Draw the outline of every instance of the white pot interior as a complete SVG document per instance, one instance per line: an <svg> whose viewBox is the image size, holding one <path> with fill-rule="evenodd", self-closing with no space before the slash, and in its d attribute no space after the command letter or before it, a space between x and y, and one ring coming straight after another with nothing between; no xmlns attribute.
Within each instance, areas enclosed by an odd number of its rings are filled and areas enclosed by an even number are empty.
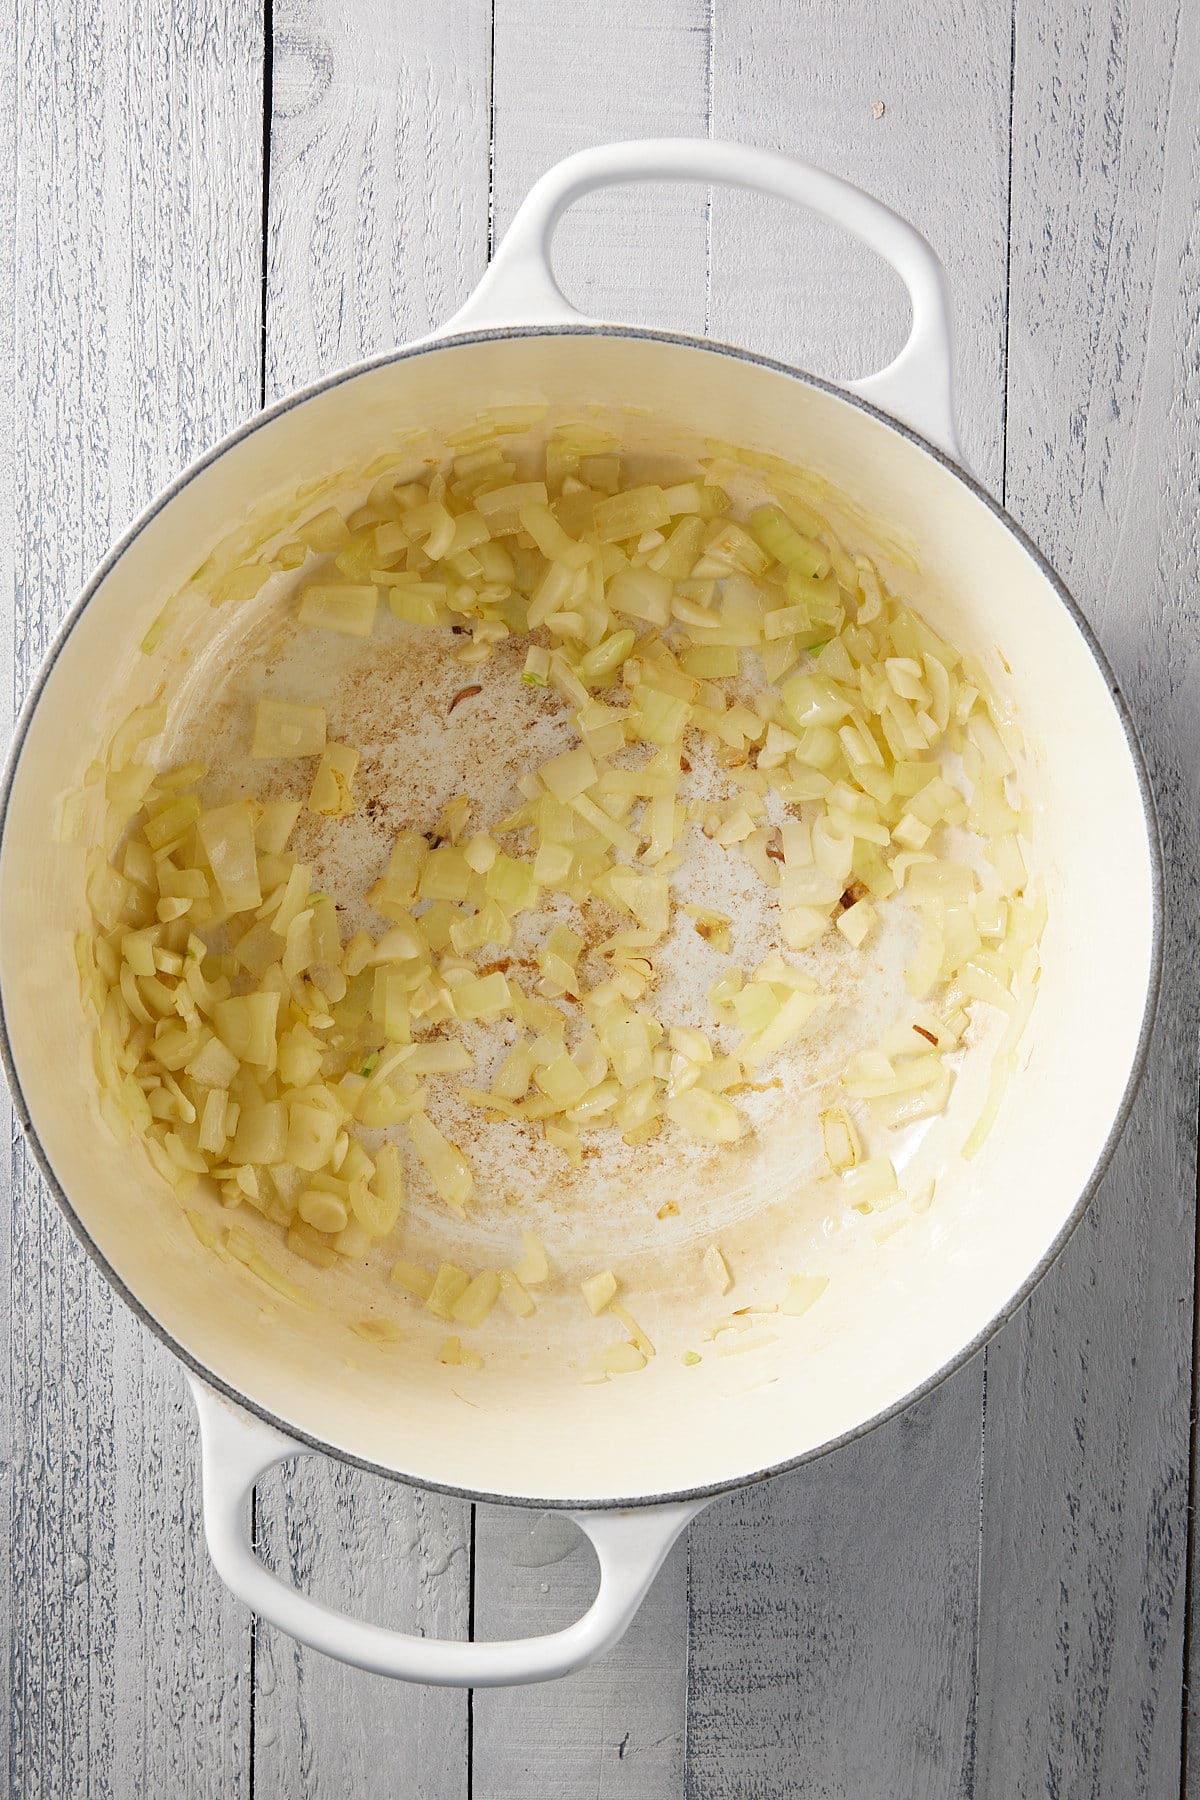
<svg viewBox="0 0 1200 1800"><path fill-rule="evenodd" d="M1107 682L1070 610L1005 522L932 453L843 398L741 357L634 335L569 334L444 343L354 375L277 413L187 479L110 564L56 655L19 751L0 861L0 982L19 1088L46 1158L84 1230L129 1292L196 1364L302 1434L416 1480L545 1501L651 1496L728 1483L817 1449L895 1404L944 1367L1012 1301L1056 1241L1100 1159L1133 1070L1154 966L1154 863L1135 763ZM489 405L536 400L569 414L584 405L645 408L638 430L719 436L813 469L865 509L846 534L883 561L890 579L948 639L978 656L1020 716L1030 750L1024 780L1036 814L1034 862L1049 901L1041 994L997 1126L973 1163L957 1155L986 1086L986 1059L966 1069L947 1112L905 1150L907 1179L939 1175L935 1206L888 1237L869 1227L831 1230L821 1202L811 1124L775 1108L759 1149L723 1165L692 1156L619 1171L586 1212L579 1193L537 1174L482 1195L468 1235L503 1259L526 1200L562 1270L562 1287L519 1338L503 1323L480 1373L438 1366L428 1322L385 1282L380 1268L328 1276L323 1311L302 1314L199 1245L174 1196L141 1155L116 1144L101 1121L70 939L86 925L81 846L54 843L53 817L112 727L161 677L136 648L154 618L220 539L306 482L366 464L409 430L452 431ZM696 1279L700 1251L717 1236L740 1272L735 1304L771 1303L792 1271L830 1276L828 1291L804 1318L767 1320L769 1341L749 1353L681 1363L721 1307ZM598 1322L582 1318L575 1281L606 1264L621 1270L632 1309L661 1352L638 1377L581 1387L578 1359L606 1339ZM248 623L209 613L210 647L175 707L182 738L195 729L194 695ZM438 736L411 697L391 754L421 753L438 769ZM384 1305L406 1331L399 1344L364 1343L347 1324ZM447 778L497 749L475 730L446 748ZM405 1227L454 1254L455 1237L444 1215ZM920 573L880 551L891 535L916 546ZM656 1204L673 1193L680 1215L659 1222Z"/></svg>

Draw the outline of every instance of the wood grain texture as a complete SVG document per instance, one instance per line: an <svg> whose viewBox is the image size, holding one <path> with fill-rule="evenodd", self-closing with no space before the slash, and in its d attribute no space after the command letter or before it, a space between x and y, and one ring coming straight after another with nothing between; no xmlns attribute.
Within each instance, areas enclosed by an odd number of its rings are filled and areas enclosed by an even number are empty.
<svg viewBox="0 0 1200 1800"><path fill-rule="evenodd" d="M982 1361L883 1431L793 1477L718 1503L694 1529L676 1550L627 1640L598 1666L557 1685L466 1696L404 1688L339 1668L249 1621L212 1575L203 1550L193 1427L174 1364L113 1298L69 1235L18 1141L0 1176L6 1383L0 1383L0 1499L11 1551L0 1567L0 1790L23 1800L86 1796L307 1800L676 1800L1036 1800L1200 1800L1200 1720L1192 1721L1180 1790L1181 1728L1200 1688L1200 1619L1185 1646L1200 969L1190 937L1200 870L1200 644L1195 499L1200 484L1199 14L1176 0L1024 0L862 8L778 0L619 0L599 11L530 0L407 0L275 0L269 58L258 1L83 0L70 10L39 0L14 12L14 49L0 77L0 353L14 397L0 408L0 654L16 672L0 703L3 727L79 581L124 523L179 466L259 402L316 374L428 328L464 298L531 180L568 150L618 136L706 132L774 145L846 172L907 212L946 256L956 301L967 456L1042 543L1097 626L1130 698L1148 752L1168 850L1166 995L1148 1077L1111 1176L1058 1267L988 1353L981 1483ZM882 362L904 334L899 284L857 247L769 201L649 187L596 196L563 222L557 263L565 291L594 314L704 330L843 377ZM469 1509L310 1462L268 1478L257 1509L266 1557L321 1598L409 1628L465 1636L471 1609ZM552 1629L587 1604L594 1566L560 1521L482 1508L474 1524L476 1635ZM265 369L259 369L263 73L271 91Z"/></svg>
<svg viewBox="0 0 1200 1800"><path fill-rule="evenodd" d="M685 1543L677 1544L624 1640L598 1663L563 1680L530 1688L481 1691L474 1698L473 1793L481 1800L678 1800L683 1790L687 1622L687 1556ZM561 1516L484 1507L477 1511L475 1637L543 1634L564 1627L587 1609L597 1588L596 1560L575 1526Z"/></svg>
<svg viewBox="0 0 1200 1800"><path fill-rule="evenodd" d="M273 10L271 158L267 216L266 395L270 399L349 362L424 334L461 305L487 264L489 199L490 11L488 0L448 0L434 7L383 0L277 0Z"/></svg>
<svg viewBox="0 0 1200 1800"><path fill-rule="evenodd" d="M974 1793L974 1642L979 1490L978 1372L969 1368L951 1388L927 1398L884 1429L798 1473L718 1501L692 1528L688 1796L700 1800L771 1800L794 1793L815 1800L890 1800L900 1795L942 1800Z"/></svg>
<svg viewBox="0 0 1200 1800"><path fill-rule="evenodd" d="M18 109L17 57L10 54L0 65L0 368L15 373L16 237ZM14 607L13 600L16 571L15 519L17 483L13 402L0 402L0 671L0 741L8 743L15 705ZM13 1790L14 1743L13 1716L16 1667L19 1651L7 1627L13 1612L12 1554L0 1557L0 1617L7 1628L0 1633L0 1771L6 1793ZM11 1379L0 1378L0 1517L6 1524L6 1548L11 1545L16 1483L16 1421L22 1404ZM13 1215L12 1196L13 1157L10 1150L15 1126L7 1084L0 1084L0 1222L9 1227ZM0 1370L12 1372L11 1311L12 1277L11 1228L0 1230Z"/></svg>
<svg viewBox="0 0 1200 1800"><path fill-rule="evenodd" d="M251 4L142 7L100 0L73 12L32 4L16 13L10 141L18 202L8 222L14 297L5 462L19 471L4 539L13 546L11 599L17 696L22 695L54 626L88 570L134 512L197 450L254 408L258 382L258 231L261 16ZM45 1800L58 1796L174 1794L226 1800L248 1792L249 1623L209 1570L203 1548L192 1425L177 1367L112 1295L76 1245L19 1143L13 1147L8 1361L13 1419L8 1458L11 1678L6 1793Z"/></svg>
<svg viewBox="0 0 1200 1800"><path fill-rule="evenodd" d="M960 425L967 459L984 480L998 489L1001 477L1010 39L1008 12L986 0L956 0L918 16L899 0L872 5L869 26L861 9L823 0L805 7L802 23L788 0L720 0L714 18L713 133L778 149L846 175L901 212L929 237L946 264L953 301ZM907 335L908 302L898 276L850 236L775 200L718 190L712 199L712 334L841 380L884 366Z"/></svg>
<svg viewBox="0 0 1200 1800"><path fill-rule="evenodd" d="M457 307L487 264L490 17L483 0L457 0L438 8L387 5L381 0L285 0L273 13L264 395L268 400L345 363L422 334ZM263 1628L256 1643L254 1773L255 1795L318 1800L351 1794L354 1800L460 1800L468 1785L468 1699L462 1692L407 1687L345 1669ZM257 1504L258 1533L266 1559L306 1590L355 1614L431 1635L468 1636L470 1508L307 1458L264 1486Z"/></svg>
<svg viewBox="0 0 1200 1800"><path fill-rule="evenodd" d="M375 1800L458 1800L468 1794L467 1698L460 1691L412 1686L363 1673L312 1653L286 1635L259 1623L255 1643L254 1794L297 1800ZM355 1616L429 1637L465 1638L468 1634L469 1540L468 1509L452 1499L414 1492L357 1471L305 1459L260 1484L258 1499L259 1540L268 1562L294 1584Z"/></svg>
<svg viewBox="0 0 1200 1800"><path fill-rule="evenodd" d="M956 1796L972 1793L982 1369L977 1359L918 1407L842 1453L703 1514L692 1530L688 1793L692 1800L742 1800L794 1792L830 1800L892 1800L893 1795ZM853 10L825 4L807 9L801 34L787 5L724 0L716 15L713 124L716 135L747 137L833 168L874 191L920 226L946 260L956 310L961 434L978 469L997 486L1002 465L1009 67L1009 23L986 4L958 6L917 28L906 5L878 6L869 33ZM848 239L781 204L718 191L713 197L711 322L714 334L843 377L882 365L904 339L906 311L897 278Z"/></svg>
<svg viewBox="0 0 1200 1800"><path fill-rule="evenodd" d="M554 9L542 0L496 0L494 48L493 208L497 241L532 182L558 159L588 144L651 135L706 135L708 127L709 17L704 0L686 0L667 6L620 0L603 8ZM675 1800L682 1790L686 1687L686 1549L678 1545L629 1635L600 1662L564 1681L535 1688L480 1691L473 1702L473 1793L482 1800ZM556 239L556 265L565 293L594 316L703 331L707 307L706 195L703 189L657 185L600 192L568 213ZM476 1535L475 1634L487 1637L554 1629L585 1609L594 1591L594 1558L570 1527L513 1509L479 1509ZM540 1572L530 1563L548 1543L570 1550L565 1560Z"/></svg>
<svg viewBox="0 0 1200 1800"><path fill-rule="evenodd" d="M495 241L499 239L532 182L562 157L589 145L641 137L708 135L711 26L709 0L614 0L603 8L557 7L544 0L495 0L493 194ZM574 207L559 226L555 244L556 267L563 290L576 305L595 317L701 332L705 329L707 298L706 191L695 186L650 184L601 191Z"/></svg>
<svg viewBox="0 0 1200 1800"><path fill-rule="evenodd" d="M1164 997L1147 1075L1113 1167L1085 1222L1027 1308L990 1351L980 1662L980 1794L991 1800L1032 1791L1137 1800L1180 1793L1180 1682L1185 1604L1200 981L1193 924L1200 863L1200 617L1195 502L1199 458L1196 200L1200 168L1194 97L1200 74L1200 22L1193 7L1118 8L1044 0L1017 12L1008 458L1010 504L1056 564L1098 631L1126 692L1147 754L1167 849Z"/></svg>

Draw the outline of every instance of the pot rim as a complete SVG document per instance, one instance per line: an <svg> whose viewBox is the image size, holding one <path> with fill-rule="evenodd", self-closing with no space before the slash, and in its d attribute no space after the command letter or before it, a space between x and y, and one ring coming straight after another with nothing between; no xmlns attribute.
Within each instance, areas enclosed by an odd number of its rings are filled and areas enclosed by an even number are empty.
<svg viewBox="0 0 1200 1800"><path fill-rule="evenodd" d="M904 1396L844 1432L812 1448L736 1478L687 1488L609 1498L553 1498L492 1492L425 1478L354 1455L300 1429L216 1375L184 1347L129 1287L91 1237L60 1182L39 1137L21 1086L0 982L0 1060L12 1094L16 1117L42 1176L79 1241L117 1295L186 1368L235 1405L308 1450L403 1485L479 1503L528 1507L548 1511L601 1511L710 1499L797 1469L849 1444L921 1401L971 1360L1023 1305L1076 1230L1107 1169L1127 1121L1146 1066L1160 994L1163 954L1163 854L1158 817L1144 754L1125 699L1107 657L1077 602L1032 539L964 466L924 436L846 388L787 363L719 341L637 326L583 323L567 325L518 325L430 336L353 363L288 394L232 430L180 472L134 520L101 560L58 626L18 714L0 778L0 858L11 798L29 728L57 660L79 618L131 545L190 483L237 445L278 418L322 394L383 367L466 345L541 337L606 337L662 343L725 357L759 367L842 401L902 437L943 467L1003 526L1036 568L1073 621L1106 684L1125 737L1142 802L1151 866L1151 924L1150 967L1138 1040L1126 1084L1103 1145L1076 1202L1051 1244L1011 1298L964 1347Z"/></svg>

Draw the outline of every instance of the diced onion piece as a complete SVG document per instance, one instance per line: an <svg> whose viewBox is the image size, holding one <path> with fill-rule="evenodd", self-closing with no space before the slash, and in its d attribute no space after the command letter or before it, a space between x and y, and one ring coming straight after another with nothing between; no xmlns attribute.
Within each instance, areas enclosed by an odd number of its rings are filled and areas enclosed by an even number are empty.
<svg viewBox="0 0 1200 1800"><path fill-rule="evenodd" d="M645 684L636 687L630 713L631 723L638 736L646 742L666 746L676 744L683 735L691 713L689 703L681 697L666 693Z"/></svg>
<svg viewBox="0 0 1200 1800"><path fill-rule="evenodd" d="M858 1165L862 1161L863 1148L860 1136L854 1123L848 1112L840 1106L823 1108L820 1117L825 1156L832 1170L840 1174Z"/></svg>
<svg viewBox="0 0 1200 1800"><path fill-rule="evenodd" d="M851 1205L858 1209L867 1211L897 1193L897 1178L895 1168L889 1158L873 1157L860 1162L843 1173L842 1184Z"/></svg>
<svg viewBox="0 0 1200 1800"><path fill-rule="evenodd" d="M295 1160L288 1151L289 1113L283 1102L252 1102L247 1099L241 1103L232 1144L228 1154L239 1163L272 1165L283 1162L285 1155L293 1164ZM230 1107L226 1116L229 1121Z"/></svg>
<svg viewBox="0 0 1200 1800"><path fill-rule="evenodd" d="M475 505L494 537L514 534L521 529L520 513L522 508L534 504L545 505L548 497L545 483L536 481L508 485L476 496Z"/></svg>
<svg viewBox="0 0 1200 1800"><path fill-rule="evenodd" d="M438 1193L455 1212L462 1215L474 1189L474 1177L467 1159L457 1145L450 1143L423 1111L416 1111L406 1122L409 1135L425 1169Z"/></svg>
<svg viewBox="0 0 1200 1800"><path fill-rule="evenodd" d="M425 1301L425 1309L435 1315L448 1321L453 1317L453 1308L470 1286L471 1278L467 1271L456 1265L444 1262L439 1267Z"/></svg>
<svg viewBox="0 0 1200 1800"><path fill-rule="evenodd" d="M779 1309L781 1313L794 1317L803 1316L825 1292L829 1285L828 1278L793 1274L789 1279L788 1287Z"/></svg>
<svg viewBox="0 0 1200 1800"><path fill-rule="evenodd" d="M601 1380L613 1375L636 1372L645 1368L647 1359L643 1352L631 1342L619 1341L598 1352L590 1359L584 1379Z"/></svg>
<svg viewBox="0 0 1200 1800"><path fill-rule="evenodd" d="M542 1092L559 1107L566 1110L578 1104L588 1091L590 1084L571 1057L564 1049L543 1067L535 1070L535 1079Z"/></svg>
<svg viewBox="0 0 1200 1800"><path fill-rule="evenodd" d="M537 1236L527 1231L521 1231L522 1255L513 1272L518 1280L527 1287L541 1284L549 1279L550 1270L544 1246Z"/></svg>
<svg viewBox="0 0 1200 1800"><path fill-rule="evenodd" d="M472 1349L463 1346L460 1339L452 1336L445 1340L439 1352L439 1362L446 1365L476 1370L484 1368L484 1360L480 1354Z"/></svg>
<svg viewBox="0 0 1200 1800"><path fill-rule="evenodd" d="M914 814L910 812L905 814L893 829L892 836L895 842L911 850L922 850L931 836L931 828Z"/></svg>
<svg viewBox="0 0 1200 1800"><path fill-rule="evenodd" d="M609 1309L611 1313L627 1330L632 1341L645 1357L650 1358L656 1354L655 1347L643 1329L622 1305L613 1300Z"/></svg>
<svg viewBox="0 0 1200 1800"><path fill-rule="evenodd" d="M738 1055L748 1066L755 1067L777 1052L794 1037L800 1033L823 1004L823 996L799 990L792 993L756 1036L739 1047Z"/></svg>
<svg viewBox="0 0 1200 1800"><path fill-rule="evenodd" d="M537 895L537 883L532 866L502 852L494 861L484 877L485 890L509 915L527 909L534 905Z"/></svg>
<svg viewBox="0 0 1200 1800"><path fill-rule="evenodd" d="M726 1261L719 1247L714 1244L705 1249L702 1261L703 1271L708 1284L716 1294L723 1295L729 1291L732 1286L732 1278Z"/></svg>
<svg viewBox="0 0 1200 1800"><path fill-rule="evenodd" d="M404 623L420 627L435 627L442 621L445 596L445 589L442 583L403 582L388 585L388 604L393 615ZM376 571L377 579L387 581L387 576Z"/></svg>
<svg viewBox="0 0 1200 1800"><path fill-rule="evenodd" d="M311 584L302 591L298 612L300 622L309 626L330 629L345 635L363 638L370 636L373 629L378 601L378 588L373 585L357 585Z"/></svg>
<svg viewBox="0 0 1200 1800"><path fill-rule="evenodd" d="M419 898L425 899L465 901L470 885L472 871L461 849L453 846L441 846L430 850L422 866L418 889Z"/></svg>
<svg viewBox="0 0 1200 1800"><path fill-rule="evenodd" d="M604 1270L584 1280L581 1284L581 1290L590 1312L594 1315L598 1315L605 1310L616 1295L618 1286L616 1278L611 1270Z"/></svg>
<svg viewBox="0 0 1200 1800"><path fill-rule="evenodd" d="M839 914L835 922L838 930L856 948L861 948L871 931L878 922L878 914L869 900L864 899L856 902Z"/></svg>
<svg viewBox="0 0 1200 1800"><path fill-rule="evenodd" d="M573 810L601 837L614 848L631 857L636 855L639 845L638 840L633 833L615 823L584 793L573 797L569 803Z"/></svg>
<svg viewBox="0 0 1200 1800"><path fill-rule="evenodd" d="M500 1278L498 1272L486 1270L477 1274L451 1307L451 1316L455 1322L472 1327L481 1325L494 1305L500 1291Z"/></svg>
<svg viewBox="0 0 1200 1800"><path fill-rule="evenodd" d="M680 1125L695 1138L702 1138L709 1143L736 1143L745 1129L745 1122L737 1108L720 1094L713 1094L702 1087L689 1087L686 1094L676 1094L675 1100L667 1100L667 1118Z"/></svg>
<svg viewBox="0 0 1200 1800"><path fill-rule="evenodd" d="M505 976L498 970L488 975L469 979L456 985L453 991L454 1007L458 1017L464 1019L493 1019L509 1011L512 1004L511 990Z"/></svg>
<svg viewBox="0 0 1200 1800"><path fill-rule="evenodd" d="M533 1314L536 1309L534 1301L515 1271L506 1269L499 1272L500 1292L509 1310L518 1318L524 1318Z"/></svg>
<svg viewBox="0 0 1200 1800"><path fill-rule="evenodd" d="M587 751L581 747L557 757L542 765L539 774L548 791L562 802L567 802L593 786L597 778L596 766Z"/></svg>
<svg viewBox="0 0 1200 1800"><path fill-rule="evenodd" d="M240 997L218 1001L213 1008L214 1025L222 1042L239 1062L252 1063L269 1070L275 1066L277 1055L275 1032L280 997L277 992L260 992Z"/></svg>
<svg viewBox="0 0 1200 1800"><path fill-rule="evenodd" d="M198 1085L212 1089L228 1089L241 1065L241 1058L216 1037L210 1037L202 1049L197 1052L186 1066L186 1072ZM269 1058L269 1047L264 1044L266 1053Z"/></svg>
<svg viewBox="0 0 1200 1800"><path fill-rule="evenodd" d="M297 1205L297 1209L302 1219L317 1230L330 1235L344 1230L348 1222L347 1206L334 1195L310 1188L300 1195Z"/></svg>
<svg viewBox="0 0 1200 1800"><path fill-rule="evenodd" d="M200 1117L198 1137L198 1148L205 1153L218 1155L224 1150L228 1140L226 1121L228 1109L228 1094L224 1089L215 1087L208 1090Z"/></svg>
<svg viewBox="0 0 1200 1800"><path fill-rule="evenodd" d="M318 754L326 743L326 714L322 707L265 699L257 704L254 733L250 754L256 760L290 757L303 757Z"/></svg>
<svg viewBox="0 0 1200 1800"><path fill-rule="evenodd" d="M225 904L231 912L256 908L263 902L258 875L253 816L248 802L242 801L201 813L196 825L197 834Z"/></svg>
<svg viewBox="0 0 1200 1800"><path fill-rule="evenodd" d="M462 853L470 869L477 874L485 874L495 861L499 853L499 847L493 838L485 834L480 834L472 838L464 845Z"/></svg>
<svg viewBox="0 0 1200 1800"><path fill-rule="evenodd" d="M356 804L350 787L359 761L359 751L346 745L330 743L323 751L315 775L307 807L313 813L330 817L348 816L356 810Z"/></svg>
<svg viewBox="0 0 1200 1800"><path fill-rule="evenodd" d="M520 524L530 535L543 555L549 560L560 562L573 569L580 569L589 561L592 553L591 546L571 538L564 530L548 507L543 502L533 502L520 508L518 514Z"/></svg>
<svg viewBox="0 0 1200 1800"><path fill-rule="evenodd" d="M668 578L648 568L627 568L615 575L608 586L608 602L615 610L636 617L653 625L664 627L668 624L671 614L672 584Z"/></svg>
<svg viewBox="0 0 1200 1800"><path fill-rule="evenodd" d="M465 1072L473 1067L471 1055L462 1043L451 1041L436 1041L414 1046L404 1066L406 1073L410 1075L443 1074Z"/></svg>
<svg viewBox="0 0 1200 1800"><path fill-rule="evenodd" d="M294 1099L288 1107L288 1131L286 1145L286 1158L298 1168L313 1171L319 1170L328 1163L333 1153L339 1129L337 1117L327 1109Z"/></svg>
<svg viewBox="0 0 1200 1800"><path fill-rule="evenodd" d="M431 1271L413 1263L405 1261L398 1261L391 1266L390 1281L422 1301L428 1300L434 1288L435 1277Z"/></svg>
<svg viewBox="0 0 1200 1800"><path fill-rule="evenodd" d="M651 485L631 488L602 501L595 507L594 526L596 535L604 544L628 539L669 524L671 513L662 488Z"/></svg>

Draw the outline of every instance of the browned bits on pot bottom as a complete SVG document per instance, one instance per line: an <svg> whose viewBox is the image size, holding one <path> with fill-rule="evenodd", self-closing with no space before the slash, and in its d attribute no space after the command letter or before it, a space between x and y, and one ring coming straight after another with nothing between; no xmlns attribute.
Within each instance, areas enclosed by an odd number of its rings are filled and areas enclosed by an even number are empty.
<svg viewBox="0 0 1200 1800"><path fill-rule="evenodd" d="M482 684L474 684L465 687L458 691L451 700L447 712L447 718L454 712L455 708L464 700L482 692Z"/></svg>

